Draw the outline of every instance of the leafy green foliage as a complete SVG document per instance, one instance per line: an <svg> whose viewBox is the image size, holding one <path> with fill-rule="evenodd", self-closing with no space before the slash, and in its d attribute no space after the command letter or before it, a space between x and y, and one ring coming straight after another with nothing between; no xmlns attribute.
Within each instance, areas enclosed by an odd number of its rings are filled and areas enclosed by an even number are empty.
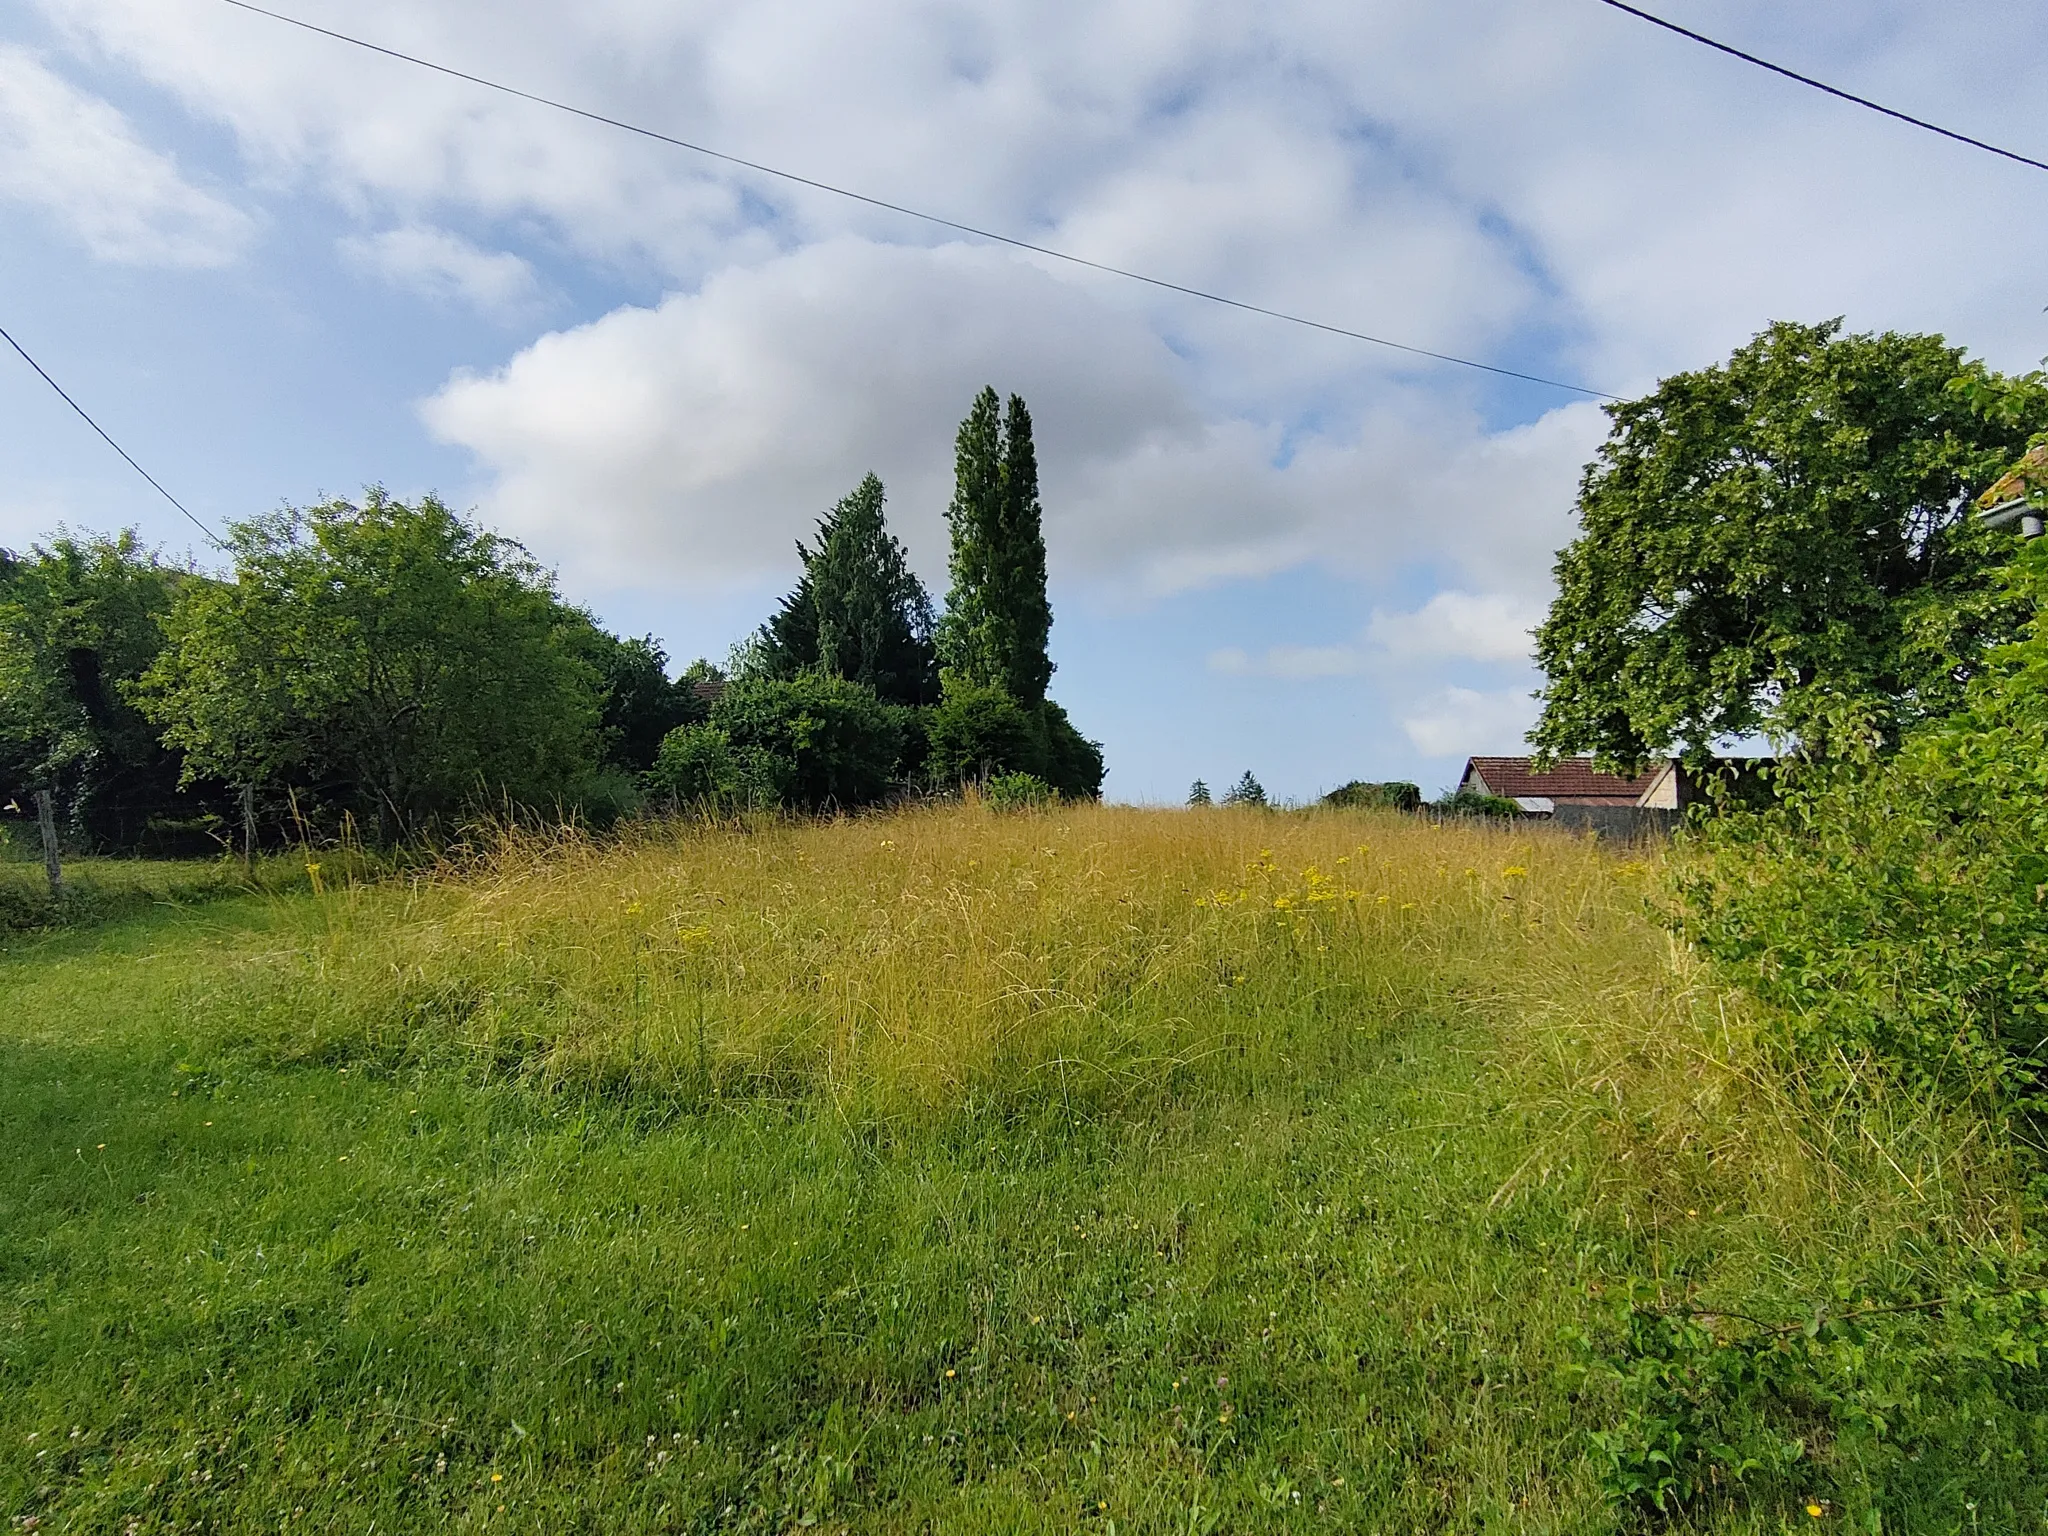
<svg viewBox="0 0 2048 1536"><path fill-rule="evenodd" d="M58 538L20 558L0 552L0 801L26 801L31 789L53 789L73 840L87 848L132 847L167 836L166 822L194 822L220 806L219 785L180 786L181 764L131 700L131 689L164 648L164 622L181 587L202 586L203 578L164 565L128 531L110 538Z"/></svg>
<svg viewBox="0 0 2048 1536"><path fill-rule="evenodd" d="M904 738L902 711L879 700L871 689L843 678L807 674L792 679L744 678L733 680L711 710L710 727L725 737L740 784L751 794L772 784L781 802L809 812L862 806L881 799L895 778Z"/></svg>
<svg viewBox="0 0 2048 1536"><path fill-rule="evenodd" d="M1008 811L1040 808L1056 801L1058 797L1053 788L1034 774L1013 772L994 776L981 786L984 799L994 809Z"/></svg>
<svg viewBox="0 0 2048 1536"><path fill-rule="evenodd" d="M951 785L988 778L1008 772L1029 772L1041 764L1043 755L1035 736L1029 712L1001 687L949 681L941 701L930 713L926 725L928 741L927 774L937 783Z"/></svg>
<svg viewBox="0 0 2048 1536"><path fill-rule="evenodd" d="M1027 708L1043 700L1053 669L1047 649L1052 614L1046 593L1046 559L1031 420L1023 399L1012 395L1005 415L992 388L983 388L961 426L956 441L956 490L947 514L952 535L951 588L938 632L938 655L948 676L964 685L1001 688Z"/></svg>
<svg viewBox="0 0 2048 1536"><path fill-rule="evenodd" d="M645 781L647 792L660 806L722 814L740 810L772 808L781 804L794 770L790 761L756 747L736 748L726 730L705 722L676 728L663 741Z"/></svg>
<svg viewBox="0 0 2048 1536"><path fill-rule="evenodd" d="M1778 1506L1787 1521L1835 1517L1854 1529L1938 1530L1954 1514L1957 1490L2004 1486L2011 1471L2037 1465L2048 1444L2048 1397L2040 1373L2048 1357L2048 1289L2013 1282L2009 1265L1991 1263L1947 1296L1886 1303L1872 1300L1844 1280L1837 1296L1780 1325L1697 1310L1630 1305L1618 1336L1591 1356L1584 1376L1614 1402L1616 1422L1590 1436L1603 1487L1617 1506L1669 1516L1710 1503ZM2018 1511L1991 1504L1982 1529L2004 1529Z"/></svg>
<svg viewBox="0 0 2048 1536"><path fill-rule="evenodd" d="M1817 752L1834 750L1844 702L1856 703L1858 724L1891 743L1908 724L1952 709L1986 648L2011 637L2023 616L1991 579L2010 551L2009 537L1976 525L1968 505L2048 419L2048 386L2038 375L2012 381L1990 373L1936 336L1842 334L1837 323L1773 326L1719 366L1666 378L1651 395L1607 407L1614 426L1579 489L1580 535L1557 560L1558 597L1537 635L1537 657L1548 678L1533 742L1547 755L1585 751L1630 770L1674 749L1701 756L1720 738L1770 732Z"/></svg>
<svg viewBox="0 0 2048 1536"><path fill-rule="evenodd" d="M1503 819L1519 818L1523 813L1519 804L1511 798L1460 788L1432 803L1434 808L1439 814L1463 817L1477 817Z"/></svg>
<svg viewBox="0 0 2048 1536"><path fill-rule="evenodd" d="M1089 799L1099 797L1104 768L1100 747L1081 736L1059 705L1047 699L1034 708L1022 705L1003 688L965 684L951 679L939 704L924 718L928 749L924 771L932 782L949 786L1018 771L1041 779L1066 798Z"/></svg>
<svg viewBox="0 0 2048 1536"><path fill-rule="evenodd" d="M785 680L806 671L820 671L866 685L887 702L908 706L929 705L939 694L931 598L911 569L901 544L886 530L884 485L871 472L820 521L815 549L797 543L805 574L760 632L763 672Z"/></svg>
<svg viewBox="0 0 2048 1536"><path fill-rule="evenodd" d="M2009 598L2035 610L2025 639L1993 652L1956 715L1917 728L1895 755L1779 769L1780 804L1760 810L1738 810L1703 823L1678 874L1673 922L1749 989L1779 1010L1788 1046L1817 1072L1840 1074L1856 1062L1876 1061L1912 1080L1958 1093L1986 1089L2036 1097L2048 1027L2048 780L2048 541L2033 541L2017 556L2004 581Z"/></svg>
<svg viewBox="0 0 2048 1536"><path fill-rule="evenodd" d="M1419 786L1404 781L1371 782L1365 781L1351 781L1322 796L1321 804L1337 808L1358 808L1415 811L1421 807L1422 797Z"/></svg>
<svg viewBox="0 0 2048 1536"><path fill-rule="evenodd" d="M1083 736L1060 705L1048 698L1032 713L1043 754L1039 775L1063 796L1073 799L1093 799L1099 797L1106 767L1100 745Z"/></svg>
<svg viewBox="0 0 2048 1536"><path fill-rule="evenodd" d="M678 727L705 720L710 704L693 693L690 678L670 681L666 651L652 636L622 640L592 624L575 637L579 653L596 675L599 704L599 740L605 764L632 773L646 772L652 766L665 737Z"/></svg>
<svg viewBox="0 0 2048 1536"><path fill-rule="evenodd" d="M234 525L230 536L237 570L233 582L186 584L166 621L168 645L145 677L138 697L169 745L185 753L185 775L297 785L312 804L370 819L389 837L416 836L470 807L515 804L551 807L571 799L597 762L597 679L577 650L588 623L557 603L550 579L517 545L472 527L430 496L410 506L373 489L360 507L339 500Z"/></svg>

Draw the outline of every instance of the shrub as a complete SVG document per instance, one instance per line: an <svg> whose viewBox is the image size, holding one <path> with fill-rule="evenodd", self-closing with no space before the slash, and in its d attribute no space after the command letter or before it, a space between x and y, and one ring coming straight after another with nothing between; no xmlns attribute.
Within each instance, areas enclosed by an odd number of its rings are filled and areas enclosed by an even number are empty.
<svg viewBox="0 0 2048 1536"><path fill-rule="evenodd" d="M993 777L982 785L982 795L992 807L999 810L1020 810L1041 807L1057 799L1057 793L1044 780L1032 774L1014 772Z"/></svg>
<svg viewBox="0 0 2048 1536"><path fill-rule="evenodd" d="M792 764L757 749L736 749L726 731L710 723L680 726L663 738L654 766L644 780L649 798L667 805L719 812L774 806L783 800Z"/></svg>
<svg viewBox="0 0 2048 1536"><path fill-rule="evenodd" d="M752 787L772 781L782 802L806 810L860 806L881 799L895 776L904 734L899 711L883 703L870 688L841 678L807 674L789 679L750 677L732 681L713 708L709 724L724 734L738 773Z"/></svg>
<svg viewBox="0 0 2048 1536"><path fill-rule="evenodd" d="M1376 782L1351 781L1322 796L1321 804L1335 808L1360 808L1414 811L1420 808L1423 799L1418 785L1403 781Z"/></svg>
<svg viewBox="0 0 2048 1536"><path fill-rule="evenodd" d="M1780 769L1780 803L1703 821L1678 869L1671 920L1780 1015L1787 1044L1826 1073L1859 1061L1876 1061L1929 1085L2038 1098L2048 1031L2048 728L2048 615L2038 606L2048 594L2048 542L2025 546L2004 579L2037 609L2026 638L1993 652L1957 714L1912 732L1894 755Z"/></svg>
<svg viewBox="0 0 2048 1536"><path fill-rule="evenodd" d="M985 780L1008 772L1034 775L1065 797L1090 800L1099 796L1105 766L1099 745L1080 735L1061 706L1049 700L1028 708L997 687L954 683L925 720L928 748L924 771L934 783L949 784Z"/></svg>
<svg viewBox="0 0 2048 1536"><path fill-rule="evenodd" d="M1464 817L1514 818L1523 815L1521 807L1513 799L1460 789L1433 802L1433 809L1441 815Z"/></svg>
<svg viewBox="0 0 2048 1536"><path fill-rule="evenodd" d="M1010 772L1029 772L1041 765L1042 755L1028 712L1004 690L992 686L953 685L927 717L928 754L925 769L932 780L946 785L986 779Z"/></svg>
<svg viewBox="0 0 2048 1536"><path fill-rule="evenodd" d="M1948 1529L1958 1486L1977 1484L1992 1461L2023 1466L2033 1459L2047 1418L2038 1364L2048 1346L2048 1298L2035 1275L1990 1262L1948 1294L1876 1301L1845 1275L1836 1298L1781 1308L1782 1323L1697 1310L1630 1305L1618 1328L1591 1350L1584 1377L1612 1403L1612 1425L1590 1436L1595 1465L1610 1502L1636 1514L1665 1516L1717 1502L1777 1507L1786 1519L1813 1519L1828 1511L1860 1530Z"/></svg>

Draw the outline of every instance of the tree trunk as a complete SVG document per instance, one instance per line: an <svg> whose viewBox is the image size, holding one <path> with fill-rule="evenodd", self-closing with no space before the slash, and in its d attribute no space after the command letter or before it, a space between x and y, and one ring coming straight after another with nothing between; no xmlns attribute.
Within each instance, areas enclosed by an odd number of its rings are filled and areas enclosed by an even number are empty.
<svg viewBox="0 0 2048 1536"><path fill-rule="evenodd" d="M37 790L35 796L46 872L53 900L62 897L62 872L54 809L54 793L48 790Z"/></svg>

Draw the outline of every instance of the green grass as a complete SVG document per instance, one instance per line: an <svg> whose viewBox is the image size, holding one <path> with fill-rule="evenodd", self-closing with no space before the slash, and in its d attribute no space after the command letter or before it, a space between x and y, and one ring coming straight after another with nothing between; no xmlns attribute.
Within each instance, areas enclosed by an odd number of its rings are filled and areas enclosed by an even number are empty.
<svg viewBox="0 0 2048 1536"><path fill-rule="evenodd" d="M7 941L0 968L0 1512L37 1531L308 1530L1606 1531L1617 1528L1586 1446L1613 1406L1571 1370L1630 1292L1825 1295L1842 1263L1937 1278L2016 1238L2019 1175L1958 1128L1915 1114L1866 1145L1756 1082L1741 1013L1643 920L1639 874L1580 844L1348 814L1299 821L1100 812L1059 817L916 819L509 857L431 886L234 897ZM1353 922L1306 928L1269 899L1196 907L1273 840L1283 872L1368 839ZM1984 1440L1996 1460L1917 1529L2041 1530L2037 1484L2005 1430ZM1729 1532L1807 1525L1796 1478L1767 1499L1709 1507L1697 1523ZM918 891L931 896L917 951L888 951ZM907 1021L886 1047L847 1041L846 1020ZM628 930L681 935L672 966L655 968Z"/></svg>

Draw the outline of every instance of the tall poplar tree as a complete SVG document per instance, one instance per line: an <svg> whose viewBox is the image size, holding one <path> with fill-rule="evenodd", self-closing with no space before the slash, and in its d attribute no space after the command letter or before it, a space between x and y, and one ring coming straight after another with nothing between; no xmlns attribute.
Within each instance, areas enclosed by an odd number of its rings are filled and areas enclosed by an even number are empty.
<svg viewBox="0 0 2048 1536"><path fill-rule="evenodd" d="M1024 706L1042 703L1053 669L1047 650L1052 616L1046 592L1046 559L1031 420L1023 399L1012 395L1005 413L993 388L983 388L956 437L956 490L947 514L952 534L951 589L938 637L939 659L950 684L1000 689Z"/></svg>

